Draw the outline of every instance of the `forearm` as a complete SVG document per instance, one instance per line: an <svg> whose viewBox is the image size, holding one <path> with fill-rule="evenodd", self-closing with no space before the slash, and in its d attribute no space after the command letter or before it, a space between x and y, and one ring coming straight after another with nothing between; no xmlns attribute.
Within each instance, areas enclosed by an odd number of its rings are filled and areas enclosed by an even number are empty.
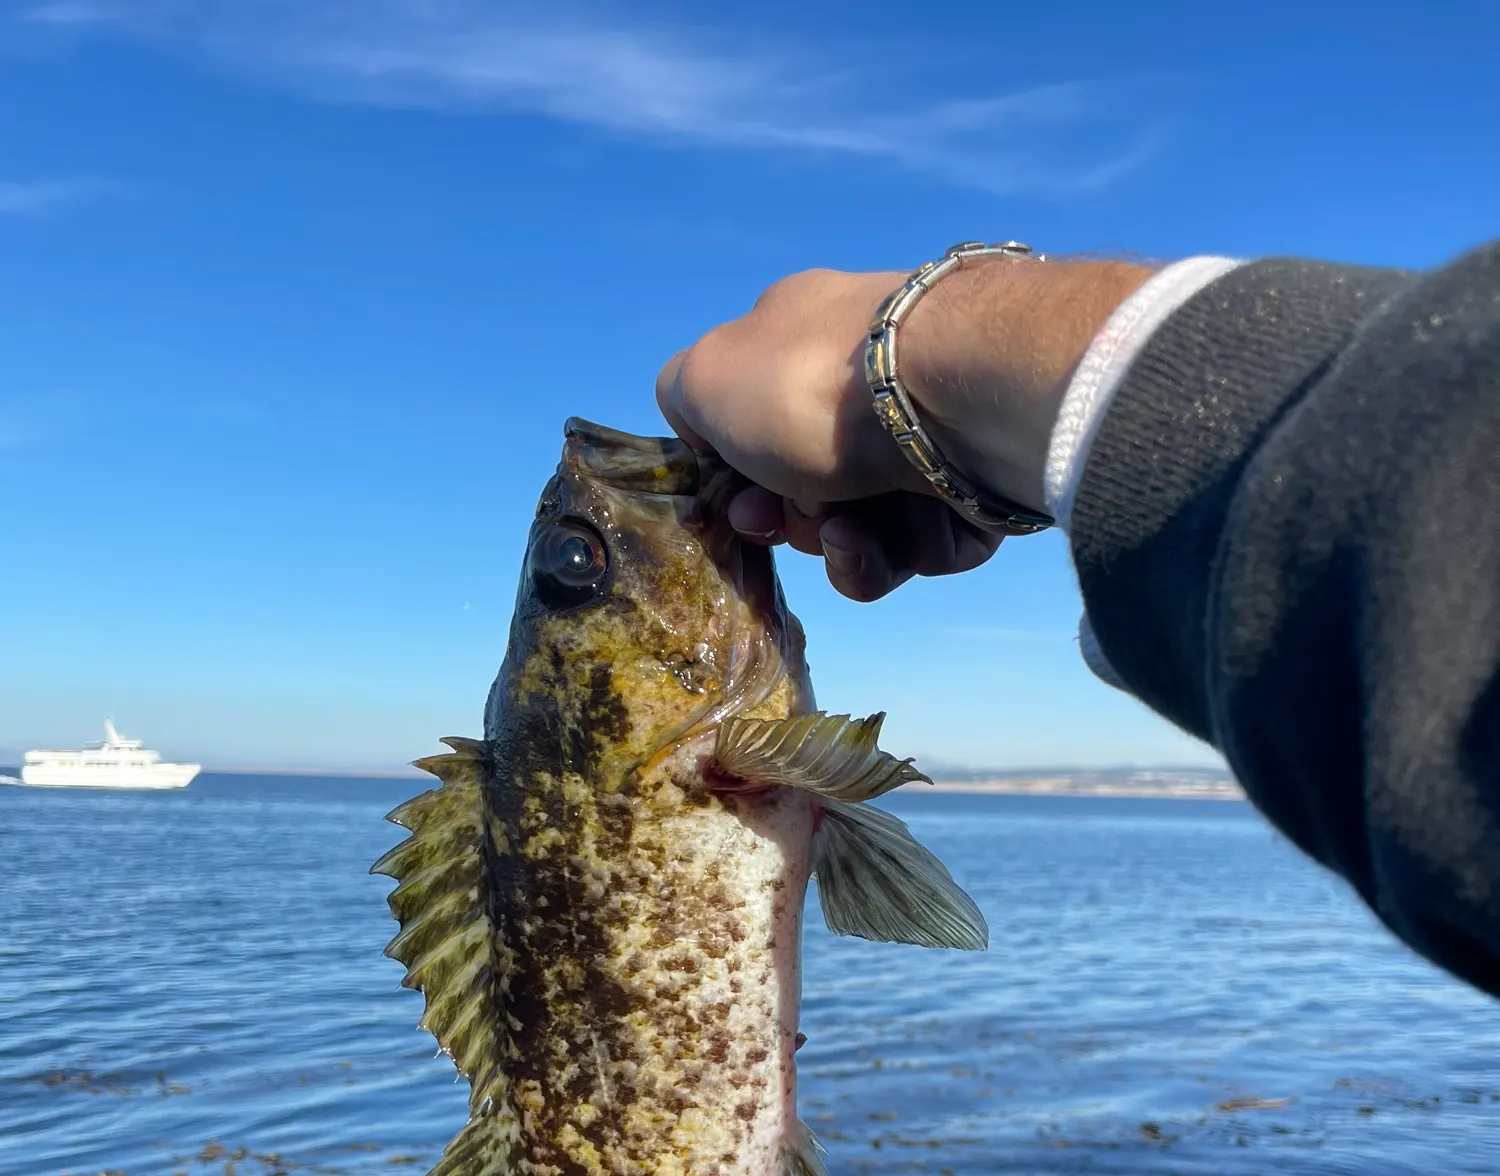
<svg viewBox="0 0 1500 1176"><path fill-rule="evenodd" d="M1203 258L1158 272L1122 263L995 259L940 280L901 327L898 365L923 420L954 463L1000 495L1055 512L1072 544L1099 670L1177 724L1219 747L1254 800L1299 846L1344 875L1406 941L1480 986L1500 994L1500 449L1500 246L1427 276L1280 260L1237 267L1189 296L1189 287L1229 263ZM915 575L948 575L980 564L999 543L946 507L875 419L860 357L872 315L903 275L809 271L777 282L745 317L715 329L665 365L657 397L672 426L697 446L712 448L755 482L730 505L730 522L747 539L823 555L833 586L855 600L873 600ZM1156 295L1170 288L1188 299L1167 313Z"/></svg>
<svg viewBox="0 0 1500 1176"><path fill-rule="evenodd" d="M1261 262L1226 275L1178 310L1137 355L1090 447L1071 513L1070 534L1089 619L1113 675L1156 710L1219 747L1256 803L1302 848L1346 877L1390 926L1416 948L1481 987L1500 994L1500 735L1500 396L1500 252L1492 248L1427 276L1290 262Z"/></svg>
<svg viewBox="0 0 1500 1176"><path fill-rule="evenodd" d="M1113 261L1046 261L998 259L959 270L939 283L918 305L902 335L902 369L926 425L948 457L962 469L982 478L991 490L1034 509L1044 509L1044 466L1059 408L1077 366L1114 310L1153 275L1150 267Z"/></svg>

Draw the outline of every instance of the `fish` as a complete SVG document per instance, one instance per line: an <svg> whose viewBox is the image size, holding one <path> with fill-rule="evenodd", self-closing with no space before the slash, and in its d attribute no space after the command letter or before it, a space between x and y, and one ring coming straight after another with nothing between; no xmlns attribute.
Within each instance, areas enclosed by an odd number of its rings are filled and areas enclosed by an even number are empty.
<svg viewBox="0 0 1500 1176"><path fill-rule="evenodd" d="M883 714L857 719L816 709L801 626L787 607L770 548L741 541L727 522L728 502L747 482L718 458L670 438L639 437L575 418L566 421L561 462L543 490L527 542L506 653L484 706L483 738L445 738L448 752L417 761L439 784L398 807L388 818L410 833L371 868L396 880L388 905L400 926L385 953L406 967L402 984L425 996L421 1021L469 1084L468 1121L447 1146L430 1176L828 1176L822 1147L797 1114L796 1096L803 914L809 879L815 877L825 924L836 934L939 948L984 950L989 931L975 902L897 817L867 802L927 776L878 747Z"/></svg>

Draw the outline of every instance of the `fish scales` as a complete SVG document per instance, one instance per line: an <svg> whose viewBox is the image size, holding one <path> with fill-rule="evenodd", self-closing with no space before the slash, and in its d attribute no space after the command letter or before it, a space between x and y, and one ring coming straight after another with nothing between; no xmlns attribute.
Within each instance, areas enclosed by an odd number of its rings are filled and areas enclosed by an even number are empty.
<svg viewBox="0 0 1500 1176"><path fill-rule="evenodd" d="M501 712L514 721L494 740L501 822L514 833L516 859L494 901L517 963L510 980L512 1085L534 1152L516 1171L628 1172L647 1155L661 1174L698 1172L710 1157L730 1168L763 1153L756 1170L771 1171L793 1089L791 1060L801 906L809 865L813 815L810 799L794 792L720 799L701 789L695 753L686 748L633 772L633 733L653 730L646 706L616 679L621 663L597 662L574 644L570 657L554 659L547 622L538 635L544 664L523 664ZM560 745L576 749L560 770L547 753Z"/></svg>
<svg viewBox="0 0 1500 1176"><path fill-rule="evenodd" d="M485 708L485 740L448 740L453 753L419 762L443 781L391 815L413 832L374 867L398 879L390 904L402 928L387 952L408 966L405 984L426 994L424 1022L471 1084L470 1119L433 1171L439 1176L820 1176L825 1170L795 1110L802 914L809 876L819 870L830 928L880 938L973 947L983 919L926 851L879 824L896 842L832 862L827 846L863 845L858 837L821 838L818 831L873 794L921 775L874 748L879 723L816 715L798 625L785 608L767 550L740 544L722 514L739 481L719 464L671 441L637 438L572 420L558 473L544 490L531 536L507 652ZM890 872L904 853L913 876Z"/></svg>

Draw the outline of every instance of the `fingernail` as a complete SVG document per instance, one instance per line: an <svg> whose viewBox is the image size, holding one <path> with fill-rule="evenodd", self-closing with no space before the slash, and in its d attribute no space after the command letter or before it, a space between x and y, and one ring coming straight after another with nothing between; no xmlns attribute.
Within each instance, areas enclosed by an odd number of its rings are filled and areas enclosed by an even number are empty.
<svg viewBox="0 0 1500 1176"><path fill-rule="evenodd" d="M774 544L780 542L783 534L778 530L756 531L737 529L737 533L743 538L768 544Z"/></svg>
<svg viewBox="0 0 1500 1176"><path fill-rule="evenodd" d="M865 567L865 559L860 553L833 545L825 540L823 544L825 559L836 571L845 576L857 576L862 573Z"/></svg>

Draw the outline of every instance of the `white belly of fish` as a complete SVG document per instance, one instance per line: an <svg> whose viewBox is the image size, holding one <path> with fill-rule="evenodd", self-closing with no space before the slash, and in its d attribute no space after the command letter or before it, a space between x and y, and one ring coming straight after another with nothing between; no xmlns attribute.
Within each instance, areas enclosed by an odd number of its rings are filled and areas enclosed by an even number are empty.
<svg viewBox="0 0 1500 1176"><path fill-rule="evenodd" d="M621 1075L634 1089L633 1135L664 1134L655 1173L688 1176L774 1176L784 1170L783 1151L799 1138L794 1055L799 1022L801 933L817 801L806 793L786 789L694 803L669 784L646 799L632 801L635 859L647 868L626 870L605 901L621 905L612 966L634 1007L628 1017L636 1065L605 1065L600 1073Z"/></svg>

